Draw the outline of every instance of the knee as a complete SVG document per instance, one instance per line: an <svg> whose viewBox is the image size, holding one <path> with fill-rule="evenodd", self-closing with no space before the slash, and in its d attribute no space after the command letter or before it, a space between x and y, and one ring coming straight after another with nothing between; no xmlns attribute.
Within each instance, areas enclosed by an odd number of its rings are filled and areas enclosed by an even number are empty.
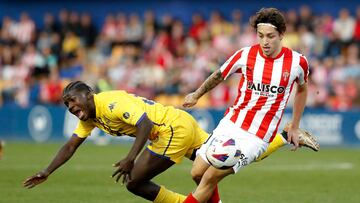
<svg viewBox="0 0 360 203"><path fill-rule="evenodd" d="M141 183L137 181L132 180L128 180L126 183L126 187L129 192L136 194L138 193L138 191L140 188Z"/></svg>
<svg viewBox="0 0 360 203"><path fill-rule="evenodd" d="M198 184L199 184L203 175L204 174L200 171L195 169L192 169L191 172L192 179Z"/></svg>

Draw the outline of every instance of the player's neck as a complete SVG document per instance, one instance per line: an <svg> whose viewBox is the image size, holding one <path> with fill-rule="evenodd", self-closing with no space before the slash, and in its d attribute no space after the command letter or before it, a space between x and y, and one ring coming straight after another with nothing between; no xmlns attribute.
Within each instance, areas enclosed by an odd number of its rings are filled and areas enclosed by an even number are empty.
<svg viewBox="0 0 360 203"><path fill-rule="evenodd" d="M280 54L282 50L282 46L279 46L279 48L273 52L270 56L267 57L271 58L277 58L279 54Z"/></svg>

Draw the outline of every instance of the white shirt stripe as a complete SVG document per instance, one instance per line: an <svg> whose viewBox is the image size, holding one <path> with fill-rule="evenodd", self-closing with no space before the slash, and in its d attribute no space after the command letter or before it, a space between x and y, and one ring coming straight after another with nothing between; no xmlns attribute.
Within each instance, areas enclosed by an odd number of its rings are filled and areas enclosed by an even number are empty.
<svg viewBox="0 0 360 203"><path fill-rule="evenodd" d="M226 78L241 68L243 74L244 80L243 84L240 88L240 92L241 94L238 100L233 106L229 107L229 112L225 118L230 120L233 117L240 105L247 102L246 106L240 111L235 122L236 125L240 127L244 124L244 119L250 118L245 122L250 124L249 128L247 131L253 134L261 134L259 130L262 124L266 132L262 140L269 142L280 121L283 112L291 92L292 85L297 79L300 84L309 73L304 73L303 69L300 65L300 57L304 57L296 52L283 47L283 52L281 56L273 61L273 65L271 73L271 76L266 76L271 78L270 84L262 84L263 78L265 62L267 60L274 60L265 58L259 52L260 47L256 44L255 46L242 49L242 56L234 63L226 77ZM252 81L249 81L246 74L247 68L246 66L249 55L251 49L258 49L255 55L250 57L256 57L253 70L253 77ZM253 84L251 91L251 97L246 102L245 99L246 91L248 87L248 82ZM286 67L286 72L283 72L283 66L285 60L292 60L291 67ZM221 67L221 71L224 71L226 67L236 54L236 53ZM261 95L267 97L265 103L260 104L258 101ZM284 92L279 92L280 84L286 84ZM250 116L246 116L249 111L256 111L253 118ZM264 86L270 85L269 88L275 92L270 91L262 88ZM283 97L280 103L275 104L278 97ZM274 113L273 117L269 117L269 113L270 109ZM292 58L285 58L285 53L289 53ZM270 121L270 125L267 127L266 123L264 119ZM257 105L261 105L255 108L261 110L252 110ZM266 74L270 74L270 72L266 72Z"/></svg>

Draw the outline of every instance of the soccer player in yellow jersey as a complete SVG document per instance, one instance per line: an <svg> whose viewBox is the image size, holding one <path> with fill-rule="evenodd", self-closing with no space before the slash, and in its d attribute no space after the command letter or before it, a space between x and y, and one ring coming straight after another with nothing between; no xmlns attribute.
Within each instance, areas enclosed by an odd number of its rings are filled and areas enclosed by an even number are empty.
<svg viewBox="0 0 360 203"><path fill-rule="evenodd" d="M61 148L53 160L46 169L30 177L23 183L24 187L31 188L45 181L52 172L53 172L70 158L95 127L99 128L113 136L120 136L127 135L135 138L133 145L126 157L114 164L116 169L112 176L118 181L123 176L123 181L129 191L148 200L155 202L172 203L183 202L186 197L166 189L162 186L156 184L150 180L173 165L180 162L184 156L193 160L196 154L196 150L203 144L208 137L208 134L200 128L194 118L186 112L170 106L164 106L147 99L130 94L124 91L111 91L94 94L93 90L85 83L79 81L72 82L64 89L63 96L63 100L69 111L80 119L78 125L69 141ZM214 199L208 202L219 202L219 197L216 190L214 192ZM285 144L280 140L281 144L276 145L269 153L275 150L280 146ZM148 139L150 143L144 151L140 154Z"/></svg>

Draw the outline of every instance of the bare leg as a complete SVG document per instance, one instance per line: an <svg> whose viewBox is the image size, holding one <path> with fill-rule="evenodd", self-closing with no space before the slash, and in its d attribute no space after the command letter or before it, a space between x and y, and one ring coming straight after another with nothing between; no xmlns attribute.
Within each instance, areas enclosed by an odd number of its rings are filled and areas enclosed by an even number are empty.
<svg viewBox="0 0 360 203"><path fill-rule="evenodd" d="M197 156L193 164L193 166L191 172L192 179L198 184L199 184L203 175L210 166L210 165L203 160L200 156Z"/></svg>
<svg viewBox="0 0 360 203"><path fill-rule="evenodd" d="M149 150L145 149L140 156L136 162L134 167L131 173L131 180L127 181L126 186L128 190L134 194L142 197L153 202L160 190L160 186L151 181L150 180L154 177L163 172L173 165L174 165L174 162L170 160L156 156L156 155L151 154Z"/></svg>
<svg viewBox="0 0 360 203"><path fill-rule="evenodd" d="M204 203L209 200L216 186L222 179L230 174L233 174L234 172L232 168L224 170L217 169L211 166L206 170L206 171L203 176L200 183L197 188L193 194L193 195L200 203Z"/></svg>

